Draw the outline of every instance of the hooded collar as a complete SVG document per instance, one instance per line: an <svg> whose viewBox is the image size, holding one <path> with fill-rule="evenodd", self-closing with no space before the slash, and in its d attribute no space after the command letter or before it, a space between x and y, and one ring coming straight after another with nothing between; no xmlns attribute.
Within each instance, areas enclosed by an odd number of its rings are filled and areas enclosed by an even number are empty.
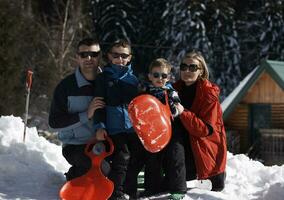
<svg viewBox="0 0 284 200"><path fill-rule="evenodd" d="M112 75L110 76L115 79L122 79L128 74L133 72L131 65L132 64L130 64L126 66L117 65L113 64L110 64L104 67L104 72L106 72Z"/></svg>

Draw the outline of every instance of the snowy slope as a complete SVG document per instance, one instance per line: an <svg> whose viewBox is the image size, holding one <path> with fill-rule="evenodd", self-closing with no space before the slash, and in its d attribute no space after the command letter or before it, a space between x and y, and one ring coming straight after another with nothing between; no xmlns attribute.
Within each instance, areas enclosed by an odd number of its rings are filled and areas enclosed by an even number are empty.
<svg viewBox="0 0 284 200"><path fill-rule="evenodd" d="M49 200L58 199L58 193L59 189L64 183L64 178L63 174L69 167L68 163L64 159L61 154L61 147L49 142L44 138L38 136L36 128L27 128L26 142L22 143L23 132L24 126L21 118L12 116L2 116L0 119L0 199L6 200L19 199L19 200L30 199ZM188 187L193 188L188 191L186 199L203 200L235 200L233 199L246 200L260 199L267 200L284 200L284 165L268 167L263 165L259 162L251 160L244 155L233 155L229 152L227 166L227 178L225 191L219 192L213 192L201 188L209 188L211 184L206 181L203 182L197 181L188 182ZM162 199L161 195L154 199Z"/></svg>

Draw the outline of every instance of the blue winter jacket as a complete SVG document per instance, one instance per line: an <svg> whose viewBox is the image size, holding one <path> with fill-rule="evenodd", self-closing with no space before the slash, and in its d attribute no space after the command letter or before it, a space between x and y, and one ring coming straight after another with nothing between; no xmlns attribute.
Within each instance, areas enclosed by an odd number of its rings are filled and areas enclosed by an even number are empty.
<svg viewBox="0 0 284 200"><path fill-rule="evenodd" d="M131 68L131 63L127 66L121 66L112 64L104 67L103 73L99 74L96 79L95 90L95 96L103 97L106 104L106 109L98 109L95 113L94 117L95 123L95 129L100 128L106 128L108 134L113 135L119 133L124 133L135 132L130 121L128 113L128 105L133 98L138 95L138 81L137 77L133 74L133 70Z"/></svg>

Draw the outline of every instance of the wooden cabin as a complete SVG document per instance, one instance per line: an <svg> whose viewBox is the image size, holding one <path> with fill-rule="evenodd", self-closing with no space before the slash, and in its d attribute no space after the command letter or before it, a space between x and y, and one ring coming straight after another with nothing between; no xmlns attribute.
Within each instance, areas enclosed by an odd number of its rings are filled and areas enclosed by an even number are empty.
<svg viewBox="0 0 284 200"><path fill-rule="evenodd" d="M223 115L225 126L227 133L228 150L233 153L246 153L252 158L262 160L264 164L268 165L277 164L284 164L284 62L268 60L263 60L251 73L247 75L234 91L222 102Z"/></svg>

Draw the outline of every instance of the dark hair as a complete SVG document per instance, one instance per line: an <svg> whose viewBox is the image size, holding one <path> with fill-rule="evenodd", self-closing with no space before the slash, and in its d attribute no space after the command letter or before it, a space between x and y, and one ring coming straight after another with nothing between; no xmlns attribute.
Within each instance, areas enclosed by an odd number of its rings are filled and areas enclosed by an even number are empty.
<svg viewBox="0 0 284 200"><path fill-rule="evenodd" d="M95 45L99 45L99 42L97 38L91 38L87 37L89 38L85 38L80 41L79 42L77 46L77 52L79 51L79 47L83 45L90 46Z"/></svg>
<svg viewBox="0 0 284 200"><path fill-rule="evenodd" d="M112 43L111 44L108 49L107 52L110 52L113 47L121 47L128 48L130 52L130 54L132 54L131 45L131 44L128 40L124 39L119 39L117 40L116 40Z"/></svg>

